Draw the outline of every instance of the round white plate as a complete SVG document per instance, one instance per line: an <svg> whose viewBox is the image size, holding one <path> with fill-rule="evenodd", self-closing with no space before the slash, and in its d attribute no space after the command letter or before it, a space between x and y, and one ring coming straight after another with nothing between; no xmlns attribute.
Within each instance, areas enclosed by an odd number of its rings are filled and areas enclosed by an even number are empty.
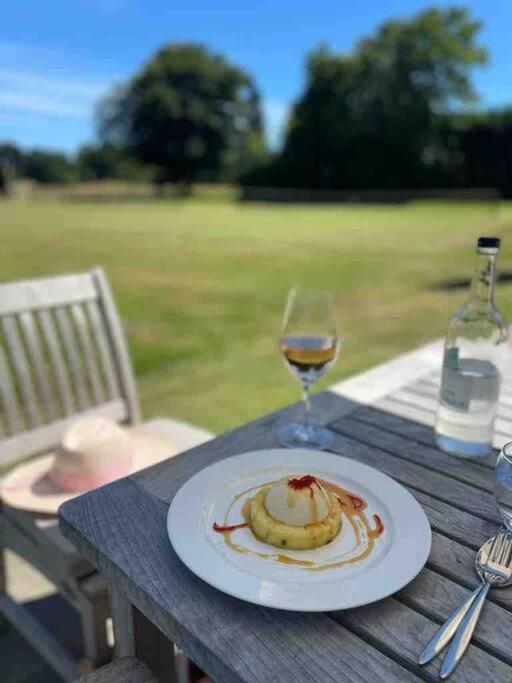
<svg viewBox="0 0 512 683"><path fill-rule="evenodd" d="M399 590L416 576L427 560L431 544L431 530L423 509L404 488L386 475L366 465L332 453L300 449L274 449L249 452L223 460L197 473L182 486L171 503L167 520L168 535L177 554L189 569L206 582L224 592L252 603L288 610L303 611L329 611L355 607L381 599ZM331 481L363 497L368 505L366 512L370 521L376 512L381 519L385 528L368 557L355 563L316 572L307 571L301 566L282 564L252 555L235 552L225 543L224 534L213 531L213 522L223 523L226 511L236 495L252 487L293 474L307 473ZM350 552L354 539L351 526L344 520L342 531L330 545L310 551L285 551L288 557L329 563L329 558ZM247 527L233 532L234 541L257 552L270 553L279 551L257 540ZM232 510L227 523L234 524L242 522L241 507L245 499L255 492L241 497Z"/></svg>

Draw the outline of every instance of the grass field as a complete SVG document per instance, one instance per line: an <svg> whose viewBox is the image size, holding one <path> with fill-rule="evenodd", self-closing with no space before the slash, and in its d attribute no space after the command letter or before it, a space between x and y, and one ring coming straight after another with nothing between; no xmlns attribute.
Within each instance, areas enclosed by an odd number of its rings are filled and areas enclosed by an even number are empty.
<svg viewBox="0 0 512 683"><path fill-rule="evenodd" d="M156 201L148 199L112 203L40 201L0 203L0 263L1 281L104 266L112 283L128 335L145 416L172 414L219 432L298 398L298 386L286 372L275 348L282 310L288 288L296 282L333 289L343 345L337 365L322 382L324 386L443 334L449 317L466 296L463 290L443 290L436 286L445 279L472 275L475 237L480 234L498 234L504 238L500 267L512 270L512 205L419 203L402 206L291 206L243 205L213 196L201 199ZM512 284L499 285L497 301L504 315L512 319Z"/></svg>

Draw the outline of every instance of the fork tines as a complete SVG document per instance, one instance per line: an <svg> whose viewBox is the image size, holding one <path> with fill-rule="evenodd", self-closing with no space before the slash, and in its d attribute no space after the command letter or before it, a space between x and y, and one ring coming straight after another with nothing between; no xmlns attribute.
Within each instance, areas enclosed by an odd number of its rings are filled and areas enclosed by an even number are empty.
<svg viewBox="0 0 512 683"><path fill-rule="evenodd" d="M512 556L512 535L506 530L501 529L494 538L485 563L483 567L484 571L504 577L510 575L510 564Z"/></svg>

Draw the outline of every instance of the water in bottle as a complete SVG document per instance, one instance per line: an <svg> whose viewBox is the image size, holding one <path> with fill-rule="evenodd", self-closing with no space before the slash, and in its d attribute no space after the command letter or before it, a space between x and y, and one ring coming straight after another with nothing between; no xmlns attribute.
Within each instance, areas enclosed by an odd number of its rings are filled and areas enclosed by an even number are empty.
<svg viewBox="0 0 512 683"><path fill-rule="evenodd" d="M499 367L499 360L505 348L504 343L507 339L508 329L504 320L497 310L494 301L495 266L500 244L499 238L481 237L477 243L478 262L469 300L456 313L449 326L445 344L440 395L435 430L437 443L441 449L451 454L463 457L485 456L491 451L495 418L499 395L501 377Z"/></svg>

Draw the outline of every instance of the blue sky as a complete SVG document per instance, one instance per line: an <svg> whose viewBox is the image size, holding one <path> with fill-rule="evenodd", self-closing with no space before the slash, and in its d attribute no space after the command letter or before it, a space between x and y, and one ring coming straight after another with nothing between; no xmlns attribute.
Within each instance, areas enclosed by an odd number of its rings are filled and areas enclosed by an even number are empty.
<svg viewBox="0 0 512 683"><path fill-rule="evenodd" d="M353 2L338 0L261 0L249 3L242 0L85 0L4 0L0 7L0 140L11 140L26 146L38 146L73 151L82 143L93 140L95 135L93 115L95 103L112 85L123 82L161 45L170 41L197 41L207 44L250 72L256 80L263 98L267 135L273 145L277 145L290 104L300 93L303 82L304 56L322 41L337 51L348 51L359 37L372 32L379 23L388 18L406 16L434 4L440 6L453 3L430 3L417 0L360 0ZM512 42L509 37L512 24L512 2L508 0L476 0L465 3L484 24L480 39L491 55L487 68L475 70L475 82L484 104L499 105L512 102L511 78Z"/></svg>

